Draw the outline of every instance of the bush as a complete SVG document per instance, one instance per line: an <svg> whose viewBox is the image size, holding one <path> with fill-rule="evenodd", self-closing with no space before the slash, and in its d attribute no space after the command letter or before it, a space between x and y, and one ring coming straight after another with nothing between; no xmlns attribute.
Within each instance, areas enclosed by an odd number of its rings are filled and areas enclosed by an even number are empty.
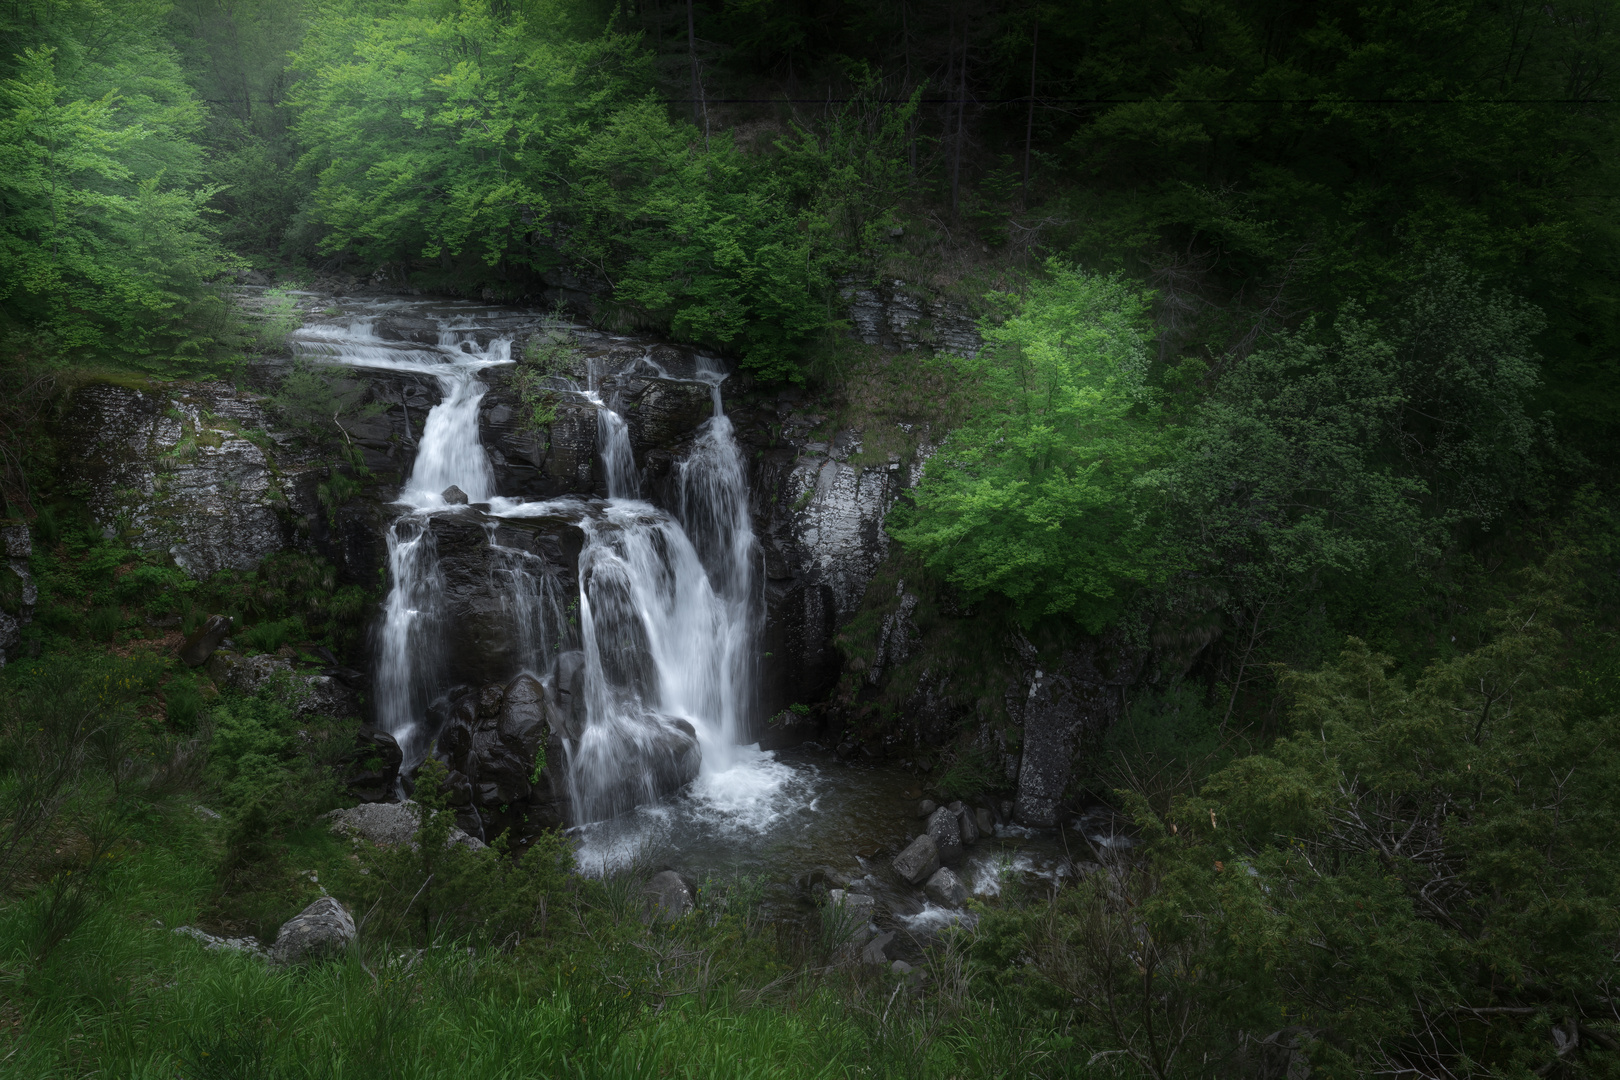
<svg viewBox="0 0 1620 1080"><path fill-rule="evenodd" d="M202 707L202 698L196 686L188 682L174 681L166 688L164 694L167 718L172 728L177 731L190 733L194 729Z"/></svg>
<svg viewBox="0 0 1620 1080"><path fill-rule="evenodd" d="M85 632L95 641L110 642L124 625L124 617L118 606L104 605L93 609L85 616Z"/></svg>
<svg viewBox="0 0 1620 1080"><path fill-rule="evenodd" d="M301 620L294 618L262 622L244 629L236 635L236 640L248 649L259 652L273 653L289 642L302 637L304 628Z"/></svg>

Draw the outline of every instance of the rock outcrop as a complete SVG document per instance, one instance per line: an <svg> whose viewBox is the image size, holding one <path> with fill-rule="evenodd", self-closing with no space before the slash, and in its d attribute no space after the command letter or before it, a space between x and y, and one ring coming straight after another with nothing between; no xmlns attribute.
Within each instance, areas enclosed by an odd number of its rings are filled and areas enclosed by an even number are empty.
<svg viewBox="0 0 1620 1080"><path fill-rule="evenodd" d="M354 940L356 933L354 921L347 910L336 900L330 897L320 897L299 914L282 925L270 950L270 960L274 965L289 966L337 956Z"/></svg>
<svg viewBox="0 0 1620 1080"><path fill-rule="evenodd" d="M660 924L673 923L691 912L694 906L692 892L680 875L672 870L665 870L651 877L645 888L644 921Z"/></svg>
<svg viewBox="0 0 1620 1080"><path fill-rule="evenodd" d="M898 351L928 347L937 351L972 357L982 346L977 320L962 302L938 295L896 279L888 279L876 284L850 279L844 282L839 294L846 301L852 336L866 344Z"/></svg>
<svg viewBox="0 0 1620 1080"><path fill-rule="evenodd" d="M146 389L100 382L76 390L60 436L71 475L87 484L89 509L109 536L120 535L139 548L165 551L184 569L199 578L224 568L247 569L293 544L291 514L311 512L307 505L287 513L298 473L310 465L293 452L278 453L266 430L267 420L259 400L219 381Z"/></svg>
<svg viewBox="0 0 1620 1080"><path fill-rule="evenodd" d="M15 655L22 641L21 630L31 622L38 596L37 586L33 579L29 563L32 552L32 540L29 528L21 523L0 527L0 548L5 560L0 566L0 668L4 667L8 657Z"/></svg>

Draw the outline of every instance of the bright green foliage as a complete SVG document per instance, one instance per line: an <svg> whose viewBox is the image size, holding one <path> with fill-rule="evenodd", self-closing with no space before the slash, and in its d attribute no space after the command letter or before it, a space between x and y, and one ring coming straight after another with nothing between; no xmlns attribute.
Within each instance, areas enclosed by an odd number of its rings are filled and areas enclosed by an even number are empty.
<svg viewBox="0 0 1620 1080"><path fill-rule="evenodd" d="M1003 323L984 326L985 348L974 358L946 358L975 388L981 404L977 416L952 434L928 463L912 504L896 508L889 530L934 571L973 597L995 591L1015 601L1026 619L1068 614L1090 629L1100 629L1118 609L1130 583L1147 580L1155 537L1135 498L1134 480L1162 457L1166 443L1149 415L1155 396L1146 383L1147 297L1121 277L1088 275L1059 263L1051 263L1048 281L1032 285L1026 298L1002 297L1011 312Z"/></svg>
<svg viewBox="0 0 1620 1080"><path fill-rule="evenodd" d="M648 86L647 57L624 35L582 36L549 5L497 11L486 3L419 0L383 14L360 3L332 9L317 20L296 61L310 74L294 94L300 136L311 148L305 164L319 170L315 211L329 229L323 250L449 275L458 270L502 290L513 272L542 273L564 267L595 283L624 322L664 329L683 341L739 351L749 367L772 379L798 376L796 360L808 337L830 323L820 299L826 279L785 190L762 160L736 151L728 134L705 135L642 95Z"/></svg>
<svg viewBox="0 0 1620 1080"><path fill-rule="evenodd" d="M679 339L740 350L745 364L767 379L798 378L795 360L808 336L830 324L829 313L817 300L826 285L825 273L767 163L736 151L728 133L705 139L691 127L671 121L662 107L648 100L623 109L601 132L580 146L573 163L577 176L571 206L580 221L581 235L569 246L571 255L612 279L614 300L627 306L638 319L667 326Z"/></svg>
<svg viewBox="0 0 1620 1080"><path fill-rule="evenodd" d="M639 64L627 38L610 35L584 43L573 41L561 12L545 5L499 15L488 3L421 0L389 7L357 1L323 11L294 61L312 75L297 87L298 130L321 173L315 203L330 231L322 246L329 251L348 250L370 263L419 258L449 260L467 251L492 266L504 261L545 270L556 262L545 230L550 195L575 140L630 93Z"/></svg>
<svg viewBox="0 0 1620 1080"><path fill-rule="evenodd" d="M135 12L134 26L106 36L108 14L91 5L64 5L47 33L28 35L57 42L20 51L0 87L0 299L17 323L48 334L59 348L141 356L173 351L192 356L209 349L232 331L223 299L212 283L236 263L213 241L205 222L205 205L217 189L194 186L200 162L190 137L200 121L200 110L165 49L151 40L151 11Z"/></svg>

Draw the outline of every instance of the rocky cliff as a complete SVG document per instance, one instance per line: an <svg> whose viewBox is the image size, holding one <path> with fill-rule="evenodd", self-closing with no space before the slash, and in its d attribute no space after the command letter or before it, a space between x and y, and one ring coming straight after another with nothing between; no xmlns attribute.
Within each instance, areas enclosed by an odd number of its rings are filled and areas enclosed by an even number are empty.
<svg viewBox="0 0 1620 1080"><path fill-rule="evenodd" d="M1016 635L987 634L971 611L945 612L955 644L940 645L940 601L924 601L900 579L882 520L916 482L932 445L924 432L905 457L868 452L866 431L831 423L827 404L792 388L767 392L734 375L724 383L723 402L749 460L751 510L761 547L766 611L758 712L764 717L838 693L843 706L822 713L852 752L905 757L920 747L972 749L1017 787L1017 815L1032 825L1052 822L1085 734L1111 724L1145 660L1116 645L1090 641L1044 654ZM335 561L344 579L375 584L384 568L391 501L409 471L428 411L440 398L432 376L354 369L343 376L370 408L341 422L344 439L362 454L361 493L344 501L322 498L333 465L279 425L266 403L290 369L273 357L252 365L244 387L212 382L157 387L95 384L77 390L61 429L67 468L102 526L145 548L164 551L192 575L248 566L287 547L316 550ZM564 520L497 521L473 506L432 520L448 595L443 682L452 695L508 684L517 674L511 591L503 560L528 560L544 568L560 611L576 596L580 529ZM570 338L565 372L624 416L647 498L669 507L677 497L670 479L716 402L708 384L721 363L663 343L576 329ZM510 366L486 369L478 430L501 494L535 499L604 493L597 409L574 396L553 395L549 424L532 423L534 403L514 386ZM970 318L944 300L917 297L897 284L849 292L856 336L885 347L972 351L980 346ZM378 321L376 336L408 343L431 331L404 315ZM19 602L0 613L0 649L10 621L25 616ZM879 723L866 704L888 701Z"/></svg>

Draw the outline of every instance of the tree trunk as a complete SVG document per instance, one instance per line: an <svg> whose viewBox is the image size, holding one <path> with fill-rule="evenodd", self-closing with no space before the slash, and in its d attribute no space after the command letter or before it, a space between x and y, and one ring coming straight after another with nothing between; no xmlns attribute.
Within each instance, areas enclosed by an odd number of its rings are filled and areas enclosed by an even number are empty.
<svg viewBox="0 0 1620 1080"><path fill-rule="evenodd" d="M1030 69L1029 99L1026 123L1026 141L1024 151L1021 200L1026 207L1028 203L1028 190L1030 177L1034 111L1035 113L1036 69L1039 25L1038 14L1033 29Z"/></svg>
<svg viewBox="0 0 1620 1080"><path fill-rule="evenodd" d="M700 96L699 68L695 52L695 31L694 0L687 0L688 41L691 76L691 86L692 108L694 123L702 123L703 119Z"/></svg>
<svg viewBox="0 0 1620 1080"><path fill-rule="evenodd" d="M960 201L960 176L965 127L965 73L967 62L967 32L964 24L962 39L962 48L957 67L958 84L957 91L957 120L953 151L951 184L951 213L953 218L959 217Z"/></svg>

